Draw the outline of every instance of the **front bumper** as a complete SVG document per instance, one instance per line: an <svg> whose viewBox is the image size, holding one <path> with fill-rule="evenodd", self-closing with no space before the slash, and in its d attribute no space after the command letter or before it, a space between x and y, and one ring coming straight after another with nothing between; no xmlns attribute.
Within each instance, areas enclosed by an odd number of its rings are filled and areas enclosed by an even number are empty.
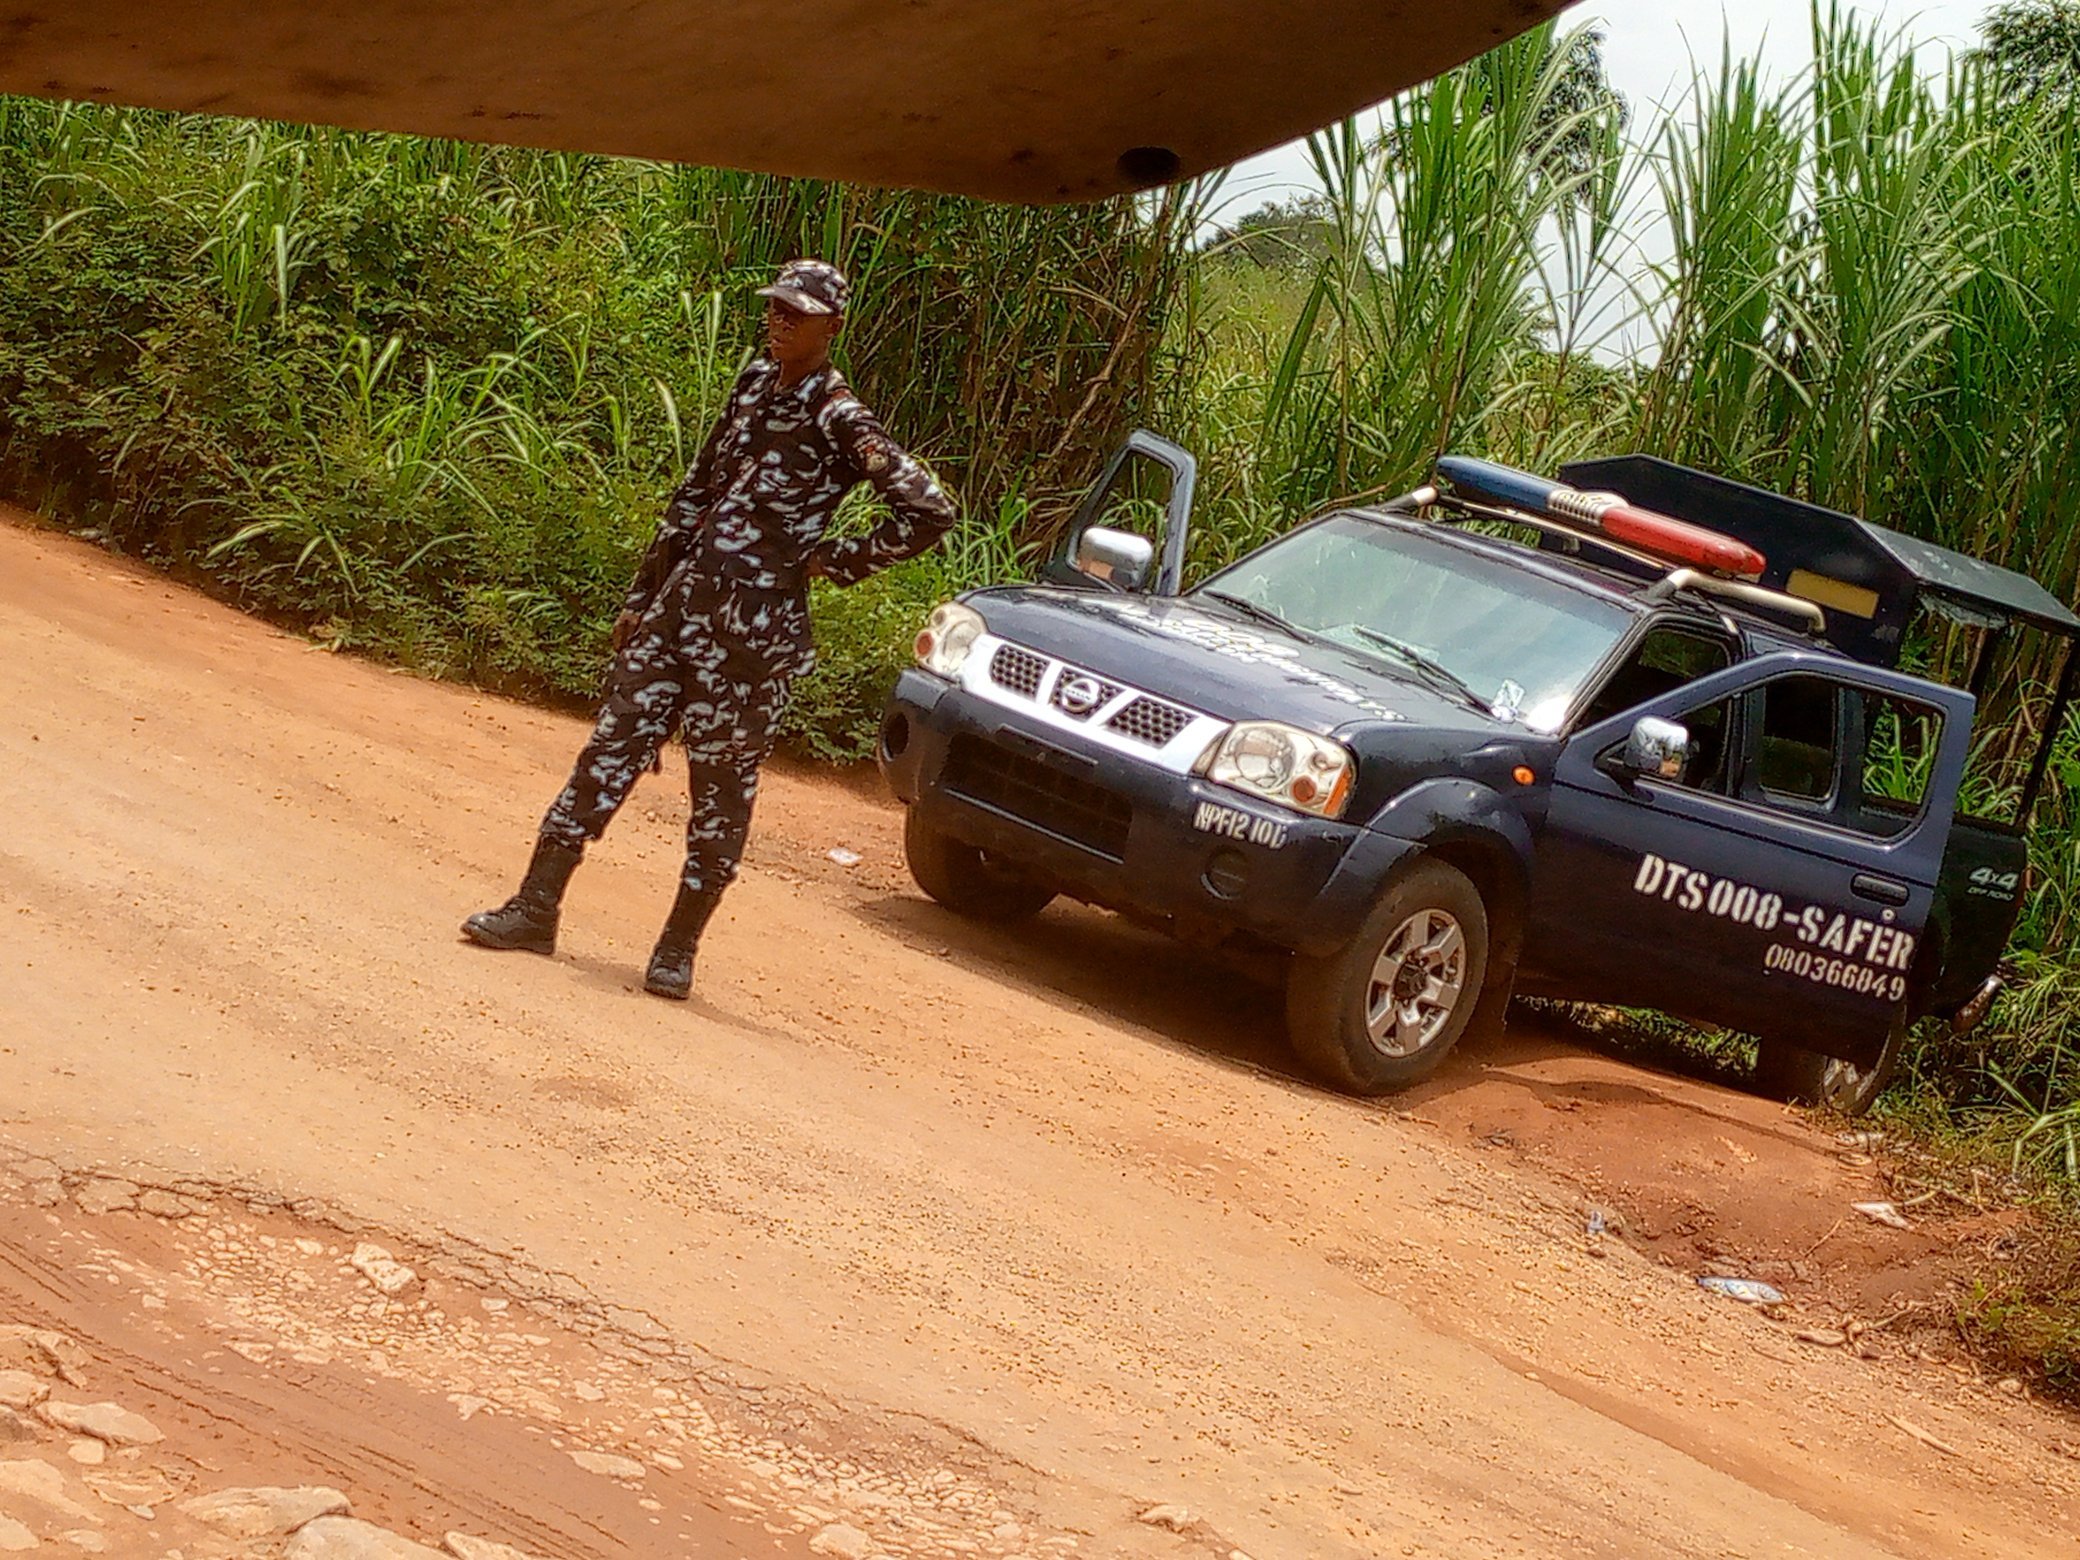
<svg viewBox="0 0 2080 1560"><path fill-rule="evenodd" d="M1234 791L1114 751L977 696L919 669L903 673L885 711L878 761L894 792L933 826L1028 870L1079 899L1184 925L1242 932L1304 953L1325 954L1349 941L1389 872L1416 847L1399 838L1258 804Z"/></svg>

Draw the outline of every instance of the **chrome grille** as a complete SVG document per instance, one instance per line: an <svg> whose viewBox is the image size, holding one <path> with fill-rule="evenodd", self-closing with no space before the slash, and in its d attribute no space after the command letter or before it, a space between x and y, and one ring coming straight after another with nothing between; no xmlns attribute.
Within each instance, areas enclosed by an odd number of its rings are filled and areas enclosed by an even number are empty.
<svg viewBox="0 0 2080 1560"><path fill-rule="evenodd" d="M1136 698L1107 722L1108 728L1154 747L1166 746L1194 719L1191 712L1147 696Z"/></svg>
<svg viewBox="0 0 2080 1560"><path fill-rule="evenodd" d="M990 662L990 678L998 685L1029 699L1036 698L1048 663L1044 657L1018 647L1006 644L996 650Z"/></svg>
<svg viewBox="0 0 2080 1560"><path fill-rule="evenodd" d="M1182 773L1188 762L1175 751L1177 744L1202 726L1209 737L1220 722L1202 712L1024 646L992 637L983 656L967 671L971 692L1110 748ZM1098 697L1085 709L1076 708L1084 699L1065 700L1064 694L1084 680L1093 685Z"/></svg>

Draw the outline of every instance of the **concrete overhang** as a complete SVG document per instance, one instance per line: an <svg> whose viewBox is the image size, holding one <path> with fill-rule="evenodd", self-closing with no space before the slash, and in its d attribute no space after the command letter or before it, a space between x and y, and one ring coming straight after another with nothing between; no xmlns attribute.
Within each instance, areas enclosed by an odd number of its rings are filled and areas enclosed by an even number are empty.
<svg viewBox="0 0 2080 1560"><path fill-rule="evenodd" d="M1323 126L1499 44L1562 8L1562 0L705 0L23 0L0 5L0 92L615 154L1038 202L1090 199L1204 172Z"/></svg>

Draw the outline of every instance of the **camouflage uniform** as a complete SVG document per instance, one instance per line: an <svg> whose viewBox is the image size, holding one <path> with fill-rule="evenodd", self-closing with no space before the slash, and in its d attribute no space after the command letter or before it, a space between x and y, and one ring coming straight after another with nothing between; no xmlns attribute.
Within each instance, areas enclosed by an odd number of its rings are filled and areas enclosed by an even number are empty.
<svg viewBox="0 0 2080 1560"><path fill-rule="evenodd" d="M953 506L924 467L892 441L832 367L782 390L777 367L761 358L739 377L728 409L669 506L626 600L641 620L613 667L599 724L541 827L542 836L577 849L598 836L676 724L687 745L692 806L683 882L689 890L720 889L734 878L749 822L759 766L770 753L791 686L814 662L806 598L808 568L845 585L933 545L954 520ZM893 512L866 537L827 541L822 535L843 495L862 479L872 484Z"/></svg>
<svg viewBox="0 0 2080 1560"><path fill-rule="evenodd" d="M927 470L894 442L829 365L784 388L779 367L762 357L746 367L691 470L671 500L624 603L638 623L615 658L596 729L540 827L541 846L560 847L570 860L601 833L676 727L686 742L692 807L680 896L709 906L737 873L755 798L758 769L773 747L792 683L815 663L805 589L813 574L846 586L935 544L955 520L953 505ZM766 293L814 313L843 312L845 283L832 267L794 261ZM828 540L823 534L843 496L861 480L870 483L893 512L864 537ZM477 916L464 930L492 946L547 947L482 935ZM550 940L560 880L549 897Z"/></svg>

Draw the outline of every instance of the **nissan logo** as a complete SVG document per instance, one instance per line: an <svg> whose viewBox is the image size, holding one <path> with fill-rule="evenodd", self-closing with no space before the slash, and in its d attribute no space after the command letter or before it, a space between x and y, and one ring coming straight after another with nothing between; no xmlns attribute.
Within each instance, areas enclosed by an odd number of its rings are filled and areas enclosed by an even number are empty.
<svg viewBox="0 0 2080 1560"><path fill-rule="evenodd" d="M1057 702L1064 711L1075 716L1087 716L1103 701L1103 688L1094 678L1080 674L1065 678L1057 693Z"/></svg>

